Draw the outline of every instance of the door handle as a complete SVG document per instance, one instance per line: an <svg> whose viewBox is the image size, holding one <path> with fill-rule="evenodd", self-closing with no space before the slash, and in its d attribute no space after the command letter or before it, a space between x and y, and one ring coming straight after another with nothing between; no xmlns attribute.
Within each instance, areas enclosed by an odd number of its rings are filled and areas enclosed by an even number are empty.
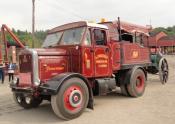
<svg viewBox="0 0 175 124"><path fill-rule="evenodd" d="M109 48L106 48L105 51L106 53L109 52Z"/></svg>
<svg viewBox="0 0 175 124"><path fill-rule="evenodd" d="M90 49L90 52L94 52L94 50L92 49Z"/></svg>

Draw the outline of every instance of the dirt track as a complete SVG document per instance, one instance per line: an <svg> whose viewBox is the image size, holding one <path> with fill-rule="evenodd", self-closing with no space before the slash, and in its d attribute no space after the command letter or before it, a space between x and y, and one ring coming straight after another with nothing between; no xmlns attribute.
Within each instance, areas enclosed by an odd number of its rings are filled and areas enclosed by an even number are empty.
<svg viewBox="0 0 175 124"><path fill-rule="evenodd" d="M59 123L72 124L127 124L175 124L175 56L169 56L167 57L170 68L170 75L168 83L165 85L161 85L159 81L158 75L149 75L148 78L146 90L143 96L139 98L132 98L121 96L118 89L118 93L114 93L106 96L95 97L95 108L93 111L88 109L84 112L82 116L74 120L68 121L63 121L57 118L52 111L50 104L48 102L44 102L39 108L35 109L28 110L24 110L14 103L10 90L6 81L5 85L0 84L0 124L55 124Z"/></svg>

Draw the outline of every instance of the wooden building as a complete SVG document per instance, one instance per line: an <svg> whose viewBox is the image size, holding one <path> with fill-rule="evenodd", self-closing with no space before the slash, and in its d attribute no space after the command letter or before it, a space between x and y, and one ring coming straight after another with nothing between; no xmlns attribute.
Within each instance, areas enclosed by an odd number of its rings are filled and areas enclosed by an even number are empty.
<svg viewBox="0 0 175 124"><path fill-rule="evenodd" d="M153 49L160 49L163 54L166 54L175 53L175 36L169 36L165 33L163 32L159 32L157 33L150 33L149 42L149 46Z"/></svg>

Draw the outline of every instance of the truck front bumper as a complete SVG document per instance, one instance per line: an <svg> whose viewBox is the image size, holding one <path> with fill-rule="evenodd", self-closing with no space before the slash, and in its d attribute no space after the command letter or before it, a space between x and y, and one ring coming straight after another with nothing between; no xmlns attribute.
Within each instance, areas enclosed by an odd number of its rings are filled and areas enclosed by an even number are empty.
<svg viewBox="0 0 175 124"><path fill-rule="evenodd" d="M30 87L20 87L15 84L12 84L11 82L10 87L12 90L12 92L19 93L28 94L32 94L36 91L32 88Z"/></svg>
<svg viewBox="0 0 175 124"><path fill-rule="evenodd" d="M10 86L10 87L12 90L12 92L21 94L32 95L36 93L36 92L41 95L55 95L56 93L57 92L52 89L50 89L46 87L44 86L46 85L42 85L35 88L31 87L22 87L18 86L18 84L11 83Z"/></svg>

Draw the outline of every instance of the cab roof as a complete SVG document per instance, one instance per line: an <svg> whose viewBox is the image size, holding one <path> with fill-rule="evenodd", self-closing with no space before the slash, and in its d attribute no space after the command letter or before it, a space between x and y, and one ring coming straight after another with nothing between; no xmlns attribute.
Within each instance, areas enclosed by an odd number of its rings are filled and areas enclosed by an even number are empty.
<svg viewBox="0 0 175 124"><path fill-rule="evenodd" d="M77 21L79 22L75 22L62 25L54 28L48 31L49 34L57 32L64 30L71 29L71 28L84 27L84 26L91 27L100 28L104 29L108 29L108 27L104 25L100 24L92 23L90 23L86 21Z"/></svg>
<svg viewBox="0 0 175 124"><path fill-rule="evenodd" d="M123 21L120 21L120 26L121 30L123 30L130 33L135 33L135 32L139 33L143 33L149 36L149 31L151 30L150 27L144 26L139 25ZM101 24L110 26L107 24L110 24L113 28L117 28L118 26L118 21L109 21L107 22L99 23Z"/></svg>

